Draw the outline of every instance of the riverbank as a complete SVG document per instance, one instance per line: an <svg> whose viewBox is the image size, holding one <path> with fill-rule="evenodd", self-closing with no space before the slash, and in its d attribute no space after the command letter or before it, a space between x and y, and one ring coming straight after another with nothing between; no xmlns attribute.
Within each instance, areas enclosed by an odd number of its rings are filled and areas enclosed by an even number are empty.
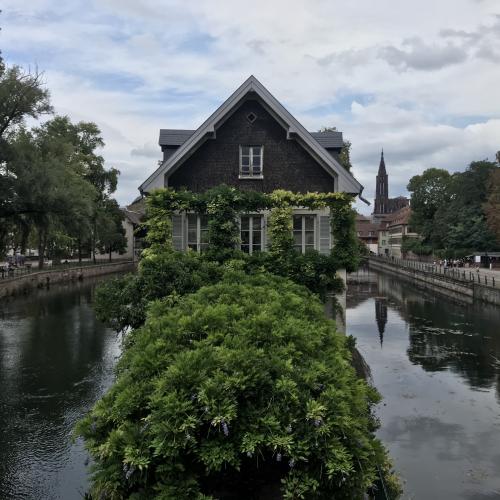
<svg viewBox="0 0 500 500"><path fill-rule="evenodd" d="M435 272L430 265L415 266L405 265L405 261L391 261L384 258L374 257L370 257L368 262L370 269L386 272L411 281L418 285L422 286L438 293L443 294L451 298L456 298L471 303L475 301L480 301L496 305L500 305L500 289L495 281L489 280L489 284L479 283L477 279L467 279L469 275L473 278L475 276L473 271L463 271L464 276L462 279L460 272L444 274Z"/></svg>
<svg viewBox="0 0 500 500"><path fill-rule="evenodd" d="M136 263L132 261L122 261L116 262L82 266L78 265L67 268L59 269L55 269L33 272L20 276L0 280L0 298L15 295L28 293L35 289L57 283L63 283L101 276L108 274L124 272L130 272L134 270Z"/></svg>

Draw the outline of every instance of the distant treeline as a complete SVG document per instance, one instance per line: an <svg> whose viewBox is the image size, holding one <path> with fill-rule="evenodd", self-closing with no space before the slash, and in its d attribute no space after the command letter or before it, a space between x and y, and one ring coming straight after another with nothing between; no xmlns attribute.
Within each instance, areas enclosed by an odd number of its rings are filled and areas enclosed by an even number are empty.
<svg viewBox="0 0 500 500"><path fill-rule="evenodd" d="M459 258L476 251L486 252L500 250L500 150L496 156L496 161L481 160L472 162L464 172L451 173L444 169L430 168L411 178L407 188L411 195L412 214L410 220L411 229L421 235L419 239L405 239L403 243L403 251L412 251L418 254L434 254L450 258Z"/></svg>
<svg viewBox="0 0 500 500"><path fill-rule="evenodd" d="M41 116L53 113L49 92L44 83L41 73L26 71L18 66L7 66L0 56L0 261L10 251L25 253L28 248L38 248L40 266L43 266L43 258L64 258L95 254L97 248L101 252L123 251L126 245L122 223L123 215L112 195L116 190L119 171L113 168L105 169L103 157L96 152L105 145L96 123L86 122L72 123L68 117L56 116L40 125L29 128L25 123L28 118L38 120Z"/></svg>

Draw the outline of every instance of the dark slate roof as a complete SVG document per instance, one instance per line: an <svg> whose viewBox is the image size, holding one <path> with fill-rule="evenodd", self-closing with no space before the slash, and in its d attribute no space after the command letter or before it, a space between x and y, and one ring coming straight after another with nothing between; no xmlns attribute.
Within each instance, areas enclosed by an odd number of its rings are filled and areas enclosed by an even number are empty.
<svg viewBox="0 0 500 500"><path fill-rule="evenodd" d="M342 148L343 144L343 139L342 132L334 131L326 131L324 132L310 132L313 138L322 146L327 149L332 148Z"/></svg>
<svg viewBox="0 0 500 500"><path fill-rule="evenodd" d="M159 142L159 146L180 146L190 138L196 130L169 129L160 129Z"/></svg>
<svg viewBox="0 0 500 500"><path fill-rule="evenodd" d="M161 146L181 146L188 139L192 136L195 130L169 129L160 129L159 144ZM343 139L342 132L332 131L327 131L325 132L310 132L313 138L322 146L326 149L335 148L342 148L343 144Z"/></svg>

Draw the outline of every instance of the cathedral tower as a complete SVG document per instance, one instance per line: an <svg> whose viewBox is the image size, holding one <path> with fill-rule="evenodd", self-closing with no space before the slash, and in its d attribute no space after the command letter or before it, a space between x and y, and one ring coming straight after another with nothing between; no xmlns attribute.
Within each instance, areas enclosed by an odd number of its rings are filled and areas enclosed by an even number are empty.
<svg viewBox="0 0 500 500"><path fill-rule="evenodd" d="M386 214L390 212L388 192L388 176L386 172L383 150L382 150L378 173L376 177L376 193L374 207L374 214Z"/></svg>

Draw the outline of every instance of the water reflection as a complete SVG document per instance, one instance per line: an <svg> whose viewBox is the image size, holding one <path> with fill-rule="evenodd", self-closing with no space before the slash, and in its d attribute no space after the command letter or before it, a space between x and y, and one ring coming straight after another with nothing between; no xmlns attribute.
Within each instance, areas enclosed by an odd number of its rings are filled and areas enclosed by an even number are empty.
<svg viewBox="0 0 500 500"><path fill-rule="evenodd" d="M3 426L0 436L0 489L2 498L54 498L69 499L82 497L87 483L85 466L86 456L80 443L71 443L71 433L75 423L100 396L112 380L112 371L119 348L118 338L97 321L90 305L95 282L54 287L26 297L3 301L0 308L0 420Z"/></svg>
<svg viewBox="0 0 500 500"><path fill-rule="evenodd" d="M357 338L359 348L371 368L374 382L385 399L378 409L382 424L379 434L390 450L398 469L406 481L404 498L475 499L500 498L500 362L500 308L479 304L466 304L416 288L410 284L388 275L370 273L359 277L358 282L349 284L347 302L347 332Z"/></svg>

